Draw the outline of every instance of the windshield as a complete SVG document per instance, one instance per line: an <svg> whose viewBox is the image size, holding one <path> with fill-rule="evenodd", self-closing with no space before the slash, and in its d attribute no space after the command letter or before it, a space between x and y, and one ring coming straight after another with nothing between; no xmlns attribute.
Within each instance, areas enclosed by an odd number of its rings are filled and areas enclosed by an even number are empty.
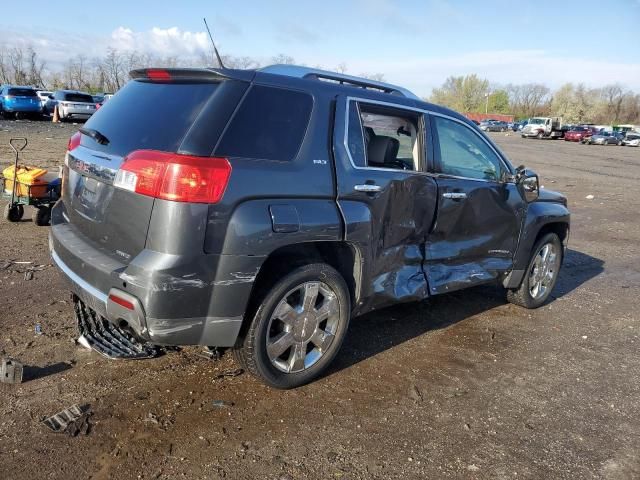
<svg viewBox="0 0 640 480"><path fill-rule="evenodd" d="M10 88L8 91L8 95L18 96L33 97L37 96L35 90L28 88Z"/></svg>
<svg viewBox="0 0 640 480"><path fill-rule="evenodd" d="M68 93L66 94L65 95L65 100L68 101L73 102L94 103L93 99L90 95L86 94L82 94L78 93L79 94L72 93Z"/></svg>
<svg viewBox="0 0 640 480"><path fill-rule="evenodd" d="M626 137L627 140L635 140L640 139L640 134L627 134Z"/></svg>
<svg viewBox="0 0 640 480"><path fill-rule="evenodd" d="M541 118L532 118L529 123L534 124L543 124L545 123L545 119Z"/></svg>
<svg viewBox="0 0 640 480"><path fill-rule="evenodd" d="M571 131L578 132L583 132L589 130L585 127L575 127L571 129Z"/></svg>

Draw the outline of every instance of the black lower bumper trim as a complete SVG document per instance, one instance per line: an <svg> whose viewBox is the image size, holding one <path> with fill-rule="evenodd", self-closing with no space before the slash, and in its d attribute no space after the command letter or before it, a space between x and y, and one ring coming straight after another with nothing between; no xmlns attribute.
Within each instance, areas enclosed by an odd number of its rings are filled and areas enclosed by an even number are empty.
<svg viewBox="0 0 640 480"><path fill-rule="evenodd" d="M141 341L122 329L111 323L87 306L78 298L74 296L74 309L80 336L78 342L109 358L118 359L139 359L156 357L162 352L159 348L149 343Z"/></svg>

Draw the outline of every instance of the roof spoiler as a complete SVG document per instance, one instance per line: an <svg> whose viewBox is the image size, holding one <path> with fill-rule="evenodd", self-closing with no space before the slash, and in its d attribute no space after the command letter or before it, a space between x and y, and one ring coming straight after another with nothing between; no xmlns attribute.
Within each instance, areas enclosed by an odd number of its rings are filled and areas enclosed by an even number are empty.
<svg viewBox="0 0 640 480"><path fill-rule="evenodd" d="M138 80L154 82L165 82L169 83L176 82L219 82L228 78L228 75L217 70L211 69L183 68L145 68L141 69L135 69L130 71L129 75L132 80Z"/></svg>

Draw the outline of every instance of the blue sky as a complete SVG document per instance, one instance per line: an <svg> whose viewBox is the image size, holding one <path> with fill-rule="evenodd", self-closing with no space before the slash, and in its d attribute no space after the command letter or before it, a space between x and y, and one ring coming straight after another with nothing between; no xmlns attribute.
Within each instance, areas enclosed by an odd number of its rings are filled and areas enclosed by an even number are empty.
<svg viewBox="0 0 640 480"><path fill-rule="evenodd" d="M448 76L475 73L497 83L543 82L553 88L567 81L584 82L592 87L617 82L640 92L640 0L537 2L495 0L479 1L356 0L311 2L282 0L264 1L130 1L111 0L106 7L89 7L87 2L69 0L52 9L51 2L31 0L28 8L19 8L0 18L0 47L31 44L54 66L63 63L68 56L83 53L89 57L102 55L110 45L122 50L135 49L162 55L193 55L208 47L201 18L207 17L221 52L234 55L258 57L264 62L276 54L285 53L302 63L331 69L343 62L351 74L382 72L387 80L407 86L420 95L427 95ZM543 10L542 5L558 5L555 11Z"/></svg>

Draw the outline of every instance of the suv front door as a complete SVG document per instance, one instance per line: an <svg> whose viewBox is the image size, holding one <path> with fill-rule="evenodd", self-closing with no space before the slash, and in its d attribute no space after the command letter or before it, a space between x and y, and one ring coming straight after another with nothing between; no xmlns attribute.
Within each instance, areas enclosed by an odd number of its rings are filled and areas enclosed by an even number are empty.
<svg viewBox="0 0 640 480"><path fill-rule="evenodd" d="M360 291L356 292L353 314L360 314L378 307L403 301L421 300L429 295L424 268L427 238L433 222L437 200L437 187L433 176L425 172L426 146L431 144L430 136L425 133L425 117L422 112L410 108L364 99L356 99L339 96L336 103L336 116L333 147L336 169L337 201L345 222L344 239L356 248L357 268L354 277L359 279Z"/></svg>
<svg viewBox="0 0 640 480"><path fill-rule="evenodd" d="M451 291L496 279L512 268L513 262L526 205L515 183L503 180L511 176L507 166L489 143L468 124L453 118L434 114L430 115L435 147L434 164L429 168L435 175L438 188L438 206L436 219L428 241L426 266L431 294Z"/></svg>

